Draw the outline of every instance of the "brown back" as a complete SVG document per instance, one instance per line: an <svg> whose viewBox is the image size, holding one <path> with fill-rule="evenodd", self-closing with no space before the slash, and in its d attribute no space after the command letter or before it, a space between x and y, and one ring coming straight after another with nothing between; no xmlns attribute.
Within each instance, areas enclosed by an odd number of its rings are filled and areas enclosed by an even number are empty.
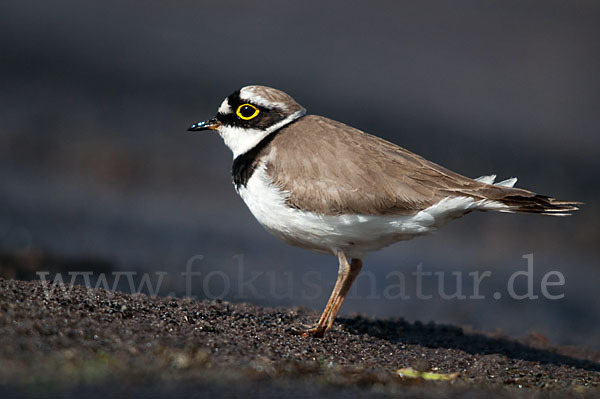
<svg viewBox="0 0 600 399"><path fill-rule="evenodd" d="M278 187L290 192L289 204L298 209L332 215L356 213L366 215L407 215L414 214L438 202L445 197L468 196L479 199L485 198L499 200L507 196L532 197L536 195L526 190L501 187L482 183L455 173L389 142L333 120L319 116L309 115L280 130L260 156L267 161L266 172Z"/></svg>

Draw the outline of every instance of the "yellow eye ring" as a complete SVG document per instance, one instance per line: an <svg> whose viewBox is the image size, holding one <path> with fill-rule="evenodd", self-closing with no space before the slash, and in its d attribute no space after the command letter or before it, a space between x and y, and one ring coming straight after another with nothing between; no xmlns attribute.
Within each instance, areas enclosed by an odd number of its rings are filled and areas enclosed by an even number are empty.
<svg viewBox="0 0 600 399"><path fill-rule="evenodd" d="M249 120L254 118L260 113L259 109L251 104L246 103L239 106L236 111L236 115L240 118L244 120Z"/></svg>

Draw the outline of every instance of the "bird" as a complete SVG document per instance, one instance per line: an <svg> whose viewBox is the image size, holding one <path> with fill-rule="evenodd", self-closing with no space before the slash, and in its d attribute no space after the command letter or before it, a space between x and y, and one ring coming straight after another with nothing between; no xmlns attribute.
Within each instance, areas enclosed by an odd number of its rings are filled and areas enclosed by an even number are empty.
<svg viewBox="0 0 600 399"><path fill-rule="evenodd" d="M522 212L558 216L566 216L577 210L580 202L559 200L514 186L518 179L512 178L494 183L496 176L484 176L473 179L454 172L388 141L326 117L308 114L305 108L283 91L261 85L250 85L235 91L222 101L215 117L190 125L188 131L216 131L233 154L232 178L235 189L259 223L272 234L291 245L337 257L338 263L337 279L329 299L317 323L303 332L305 336L321 337L331 329L346 295L361 269L365 255L395 243L433 232L452 220L474 211Z"/></svg>

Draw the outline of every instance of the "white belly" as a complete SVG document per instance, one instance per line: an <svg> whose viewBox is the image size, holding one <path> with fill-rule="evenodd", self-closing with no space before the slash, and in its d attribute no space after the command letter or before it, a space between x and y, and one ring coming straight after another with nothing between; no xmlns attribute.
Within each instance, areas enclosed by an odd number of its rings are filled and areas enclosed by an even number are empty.
<svg viewBox="0 0 600 399"><path fill-rule="evenodd" d="M401 240L407 240L419 235L427 234L448 221L461 216L473 209L491 205L465 197L444 199L431 207L411 216L342 215L338 216L321 215L288 207L286 201L290 194L273 185L264 169L264 165L259 165L246 185L239 188L238 192L256 219L271 233L290 244L319 252L335 254L338 249L343 250L347 256L361 258L368 252L375 251Z"/></svg>

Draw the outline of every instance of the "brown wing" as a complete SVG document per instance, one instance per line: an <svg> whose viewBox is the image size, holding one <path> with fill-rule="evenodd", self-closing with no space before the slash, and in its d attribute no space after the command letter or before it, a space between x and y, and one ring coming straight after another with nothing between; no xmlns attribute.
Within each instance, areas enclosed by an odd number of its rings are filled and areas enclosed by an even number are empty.
<svg viewBox="0 0 600 399"><path fill-rule="evenodd" d="M469 196L480 199L486 198L503 201L508 198L528 200L539 197L528 191L485 184L457 174L394 144L324 117L309 115L302 118L289 127L283 128L272 141L265 157L267 161L266 171L276 185L290 193L289 204L298 209L333 215L355 213L367 215L410 215L426 208L449 196Z"/></svg>

